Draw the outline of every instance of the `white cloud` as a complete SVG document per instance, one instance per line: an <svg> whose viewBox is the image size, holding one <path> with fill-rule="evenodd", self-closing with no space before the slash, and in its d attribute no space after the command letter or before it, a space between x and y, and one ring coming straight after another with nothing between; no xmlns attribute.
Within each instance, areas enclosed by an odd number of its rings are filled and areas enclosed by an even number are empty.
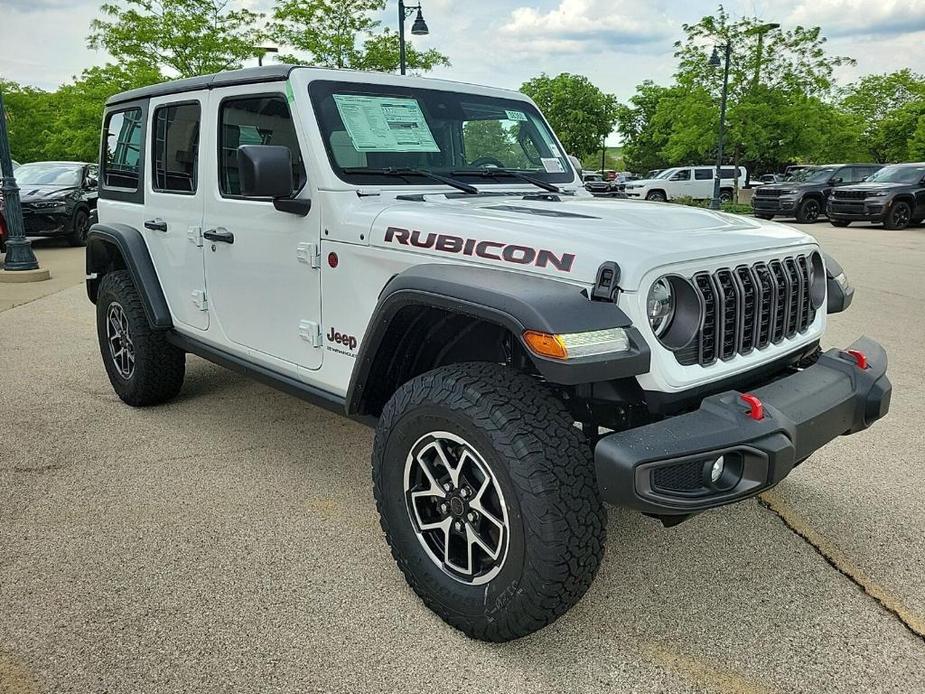
<svg viewBox="0 0 925 694"><path fill-rule="evenodd" d="M921 0L815 0L810 2L790 0L786 23L807 26L822 26L824 35L833 36L887 36L925 30L925 2Z"/></svg>
<svg viewBox="0 0 925 694"><path fill-rule="evenodd" d="M547 52L570 53L602 49L619 50L648 44L668 42L678 26L657 3L628 3L609 0L561 0L558 6L548 11L541 11L533 7L515 7L500 30L502 35L519 49L535 54Z"/></svg>

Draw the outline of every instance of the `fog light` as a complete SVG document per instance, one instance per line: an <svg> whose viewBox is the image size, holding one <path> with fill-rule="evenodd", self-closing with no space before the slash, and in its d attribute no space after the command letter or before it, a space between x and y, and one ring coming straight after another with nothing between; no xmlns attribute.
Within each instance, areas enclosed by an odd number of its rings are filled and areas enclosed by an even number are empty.
<svg viewBox="0 0 925 694"><path fill-rule="evenodd" d="M710 479L713 484L717 484L723 474L725 466L724 456L719 456L713 463L710 470Z"/></svg>

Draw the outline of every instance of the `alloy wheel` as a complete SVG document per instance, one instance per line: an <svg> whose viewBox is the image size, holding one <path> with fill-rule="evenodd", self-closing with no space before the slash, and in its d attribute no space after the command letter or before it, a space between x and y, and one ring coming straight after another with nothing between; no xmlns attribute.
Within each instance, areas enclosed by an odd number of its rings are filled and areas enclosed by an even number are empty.
<svg viewBox="0 0 925 694"><path fill-rule="evenodd" d="M129 331L128 321L123 308L118 302L112 302L107 311L106 332L112 361L121 377L127 380L132 377L135 367L135 349Z"/></svg>
<svg viewBox="0 0 925 694"><path fill-rule="evenodd" d="M895 207L892 213L892 225L896 228L905 228L910 223L910 212L908 206L901 204Z"/></svg>
<svg viewBox="0 0 925 694"><path fill-rule="evenodd" d="M404 473L404 486L406 505L415 535L429 557L446 574L465 584L476 585L488 582L500 571L506 558L510 532L508 516L503 494L497 479L481 455L463 438L447 432L435 431L418 438L407 456Z"/></svg>

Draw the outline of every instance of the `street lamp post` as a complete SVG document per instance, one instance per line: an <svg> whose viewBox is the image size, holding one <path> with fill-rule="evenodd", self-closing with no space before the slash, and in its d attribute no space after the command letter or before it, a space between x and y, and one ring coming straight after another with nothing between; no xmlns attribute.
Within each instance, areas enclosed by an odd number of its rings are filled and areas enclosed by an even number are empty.
<svg viewBox="0 0 925 694"><path fill-rule="evenodd" d="M257 56L258 58L258 66L263 66L263 59L267 53L278 53L279 51L278 47L270 46L258 46L257 49L259 52Z"/></svg>
<svg viewBox="0 0 925 694"><path fill-rule="evenodd" d="M411 32L412 35L427 35L429 31L428 27L423 17L420 4L406 6L403 0L398 0L399 36L400 70L401 75L406 75L406 58L405 35L404 25L406 20L412 12L417 11L417 15L412 25Z"/></svg>
<svg viewBox="0 0 925 694"><path fill-rule="evenodd" d="M728 83L731 53L731 44L727 42L723 47L725 58L723 81L721 97L717 154L717 160L714 181L713 197L709 208L716 210L721 208L720 196L721 184L721 169L723 161L723 154L725 135L725 120L728 92ZM712 66L717 66L721 63L715 47L708 63Z"/></svg>
<svg viewBox="0 0 925 694"><path fill-rule="evenodd" d="M25 235L18 186L14 177L8 135L2 90L0 90L0 191L3 197L4 205L4 214L8 235L6 242L6 253L4 269L8 271L26 271L39 269L38 261L31 247L31 242Z"/></svg>

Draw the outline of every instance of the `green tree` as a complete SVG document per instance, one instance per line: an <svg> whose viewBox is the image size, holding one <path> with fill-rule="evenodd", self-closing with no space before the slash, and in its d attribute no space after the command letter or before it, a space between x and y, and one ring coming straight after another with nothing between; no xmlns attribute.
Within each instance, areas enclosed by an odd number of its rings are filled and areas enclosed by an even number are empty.
<svg viewBox="0 0 925 694"><path fill-rule="evenodd" d="M867 75L842 90L840 104L843 110L854 118L862 130L862 134L870 155L879 162L900 161L906 157L911 137L915 131L918 115L925 104L925 76L904 69L893 73Z"/></svg>
<svg viewBox="0 0 925 694"><path fill-rule="evenodd" d="M604 140L613 131L617 118L617 101L612 95L604 93L584 76L562 73L555 77L542 74L522 84L520 91L534 100L546 116L568 153L581 158L601 150Z"/></svg>
<svg viewBox="0 0 925 694"><path fill-rule="evenodd" d="M101 6L101 17L91 22L88 44L91 48L103 48L122 63L138 62L175 71L183 78L241 67L244 60L257 55L256 48L265 36L259 25L263 15L246 9L230 9L230 0L124 0L124 6L108 2Z"/></svg>
<svg viewBox="0 0 925 694"><path fill-rule="evenodd" d="M23 163L44 159L47 136L51 129L51 122L55 114L54 94L28 86L9 81L0 80L0 90L3 91L10 145L13 158Z"/></svg>
<svg viewBox="0 0 925 694"><path fill-rule="evenodd" d="M311 64L333 67L392 72L398 70L400 62L398 34L385 29L380 31L381 22L373 16L385 9L386 0L277 0L272 15L271 35L279 42L307 55ZM435 50L419 51L406 41L406 66L413 71L427 71L438 65L449 65L448 57ZM301 62L297 56L283 55L280 59L290 62Z"/></svg>
<svg viewBox="0 0 925 694"><path fill-rule="evenodd" d="M165 80L157 68L144 63L134 62L123 65L108 64L87 69L71 83L63 86L55 93L56 114L51 131L47 136L46 153L47 158L61 158L95 162L98 158L102 117L105 101L112 94L153 84Z"/></svg>

